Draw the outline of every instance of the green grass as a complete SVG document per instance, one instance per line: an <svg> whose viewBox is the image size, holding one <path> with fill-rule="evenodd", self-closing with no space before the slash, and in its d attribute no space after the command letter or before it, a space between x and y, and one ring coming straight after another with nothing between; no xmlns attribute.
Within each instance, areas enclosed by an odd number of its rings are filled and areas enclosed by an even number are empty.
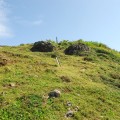
<svg viewBox="0 0 120 120"><path fill-rule="evenodd" d="M62 120L67 120L65 115L69 109L74 110L77 105L80 109L75 113L74 117L68 119L75 120L120 120L120 74L120 53L116 51L111 49L105 45L101 43L93 42L88 42L81 40L72 42L66 41L61 42L57 45L54 41L53 43L55 47L53 52L49 53L35 52L31 52L30 49L32 46L32 44L23 44L19 46L3 46L0 50L0 55L5 57L7 60L7 65L3 66L0 66L0 120ZM90 47L90 52L86 53L81 53L81 56L73 55L65 55L64 52L65 48L72 44L78 43L82 42ZM48 93L55 89L61 90L61 97L48 99L43 96L48 96ZM58 66L56 61L54 57L52 59L51 55L57 55L60 61L61 66ZM69 100L72 104L69 108L66 104ZM15 87L10 86L11 82L15 84ZM63 77L65 79L60 79ZM66 81L69 80L69 82Z"/></svg>

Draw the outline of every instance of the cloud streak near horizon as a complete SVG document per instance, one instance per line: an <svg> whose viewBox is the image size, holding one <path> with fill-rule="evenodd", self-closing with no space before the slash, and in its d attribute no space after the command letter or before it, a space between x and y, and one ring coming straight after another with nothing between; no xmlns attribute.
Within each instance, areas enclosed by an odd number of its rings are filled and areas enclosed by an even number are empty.
<svg viewBox="0 0 120 120"><path fill-rule="evenodd" d="M12 35L12 33L10 29L8 24L9 20L8 15L7 17L8 13L7 10L8 12L7 6L7 2L6 4L5 0L0 0L0 38L7 37L11 37Z"/></svg>
<svg viewBox="0 0 120 120"><path fill-rule="evenodd" d="M24 26L35 27L40 26L43 22L43 21L39 19L30 20L24 19L26 18L22 19L24 18L17 16L19 17L14 17L14 19L16 23Z"/></svg>

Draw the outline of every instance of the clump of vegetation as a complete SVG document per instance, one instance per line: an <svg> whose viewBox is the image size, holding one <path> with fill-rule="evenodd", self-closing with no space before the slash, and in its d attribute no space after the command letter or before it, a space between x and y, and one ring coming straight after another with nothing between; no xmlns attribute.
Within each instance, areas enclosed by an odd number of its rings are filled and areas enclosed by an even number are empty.
<svg viewBox="0 0 120 120"><path fill-rule="evenodd" d="M4 99L3 95L1 93L0 98L0 109L2 107L5 100Z"/></svg>
<svg viewBox="0 0 120 120"><path fill-rule="evenodd" d="M114 79L116 79L120 80L120 74L118 72L114 72L109 75Z"/></svg>
<svg viewBox="0 0 120 120"><path fill-rule="evenodd" d="M71 79L67 76L62 76L60 77L63 82L71 82Z"/></svg>
<svg viewBox="0 0 120 120"><path fill-rule="evenodd" d="M0 118L3 119L5 118L7 120L12 119L16 120L20 119L18 120L23 119L21 120L25 119L29 119L31 120L35 118L35 119L39 119L43 117L42 114L43 113L42 106L42 98L36 95L32 94L31 94L27 96L23 96L21 97L16 99L16 104L11 105L1 111L3 113L1 117Z"/></svg>
<svg viewBox="0 0 120 120"><path fill-rule="evenodd" d="M73 43L67 40L64 40L58 43L58 44L60 48L64 49L72 44Z"/></svg>
<svg viewBox="0 0 120 120"><path fill-rule="evenodd" d="M100 59L104 59L111 60L118 62L120 61L119 57L114 54L113 51L109 50L110 49L99 48L95 48L95 50L97 54L97 55Z"/></svg>
<svg viewBox="0 0 120 120"><path fill-rule="evenodd" d="M84 56L84 61L95 61L95 58L92 56L86 56L85 58Z"/></svg>

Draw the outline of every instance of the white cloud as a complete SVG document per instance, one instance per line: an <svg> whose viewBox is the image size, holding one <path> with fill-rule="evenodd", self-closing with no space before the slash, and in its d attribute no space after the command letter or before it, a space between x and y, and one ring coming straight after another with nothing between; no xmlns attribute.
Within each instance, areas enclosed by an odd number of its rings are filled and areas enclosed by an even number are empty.
<svg viewBox="0 0 120 120"><path fill-rule="evenodd" d="M6 25L5 27L5 25L0 23L0 37L9 36L11 36L9 29L8 29Z"/></svg>
<svg viewBox="0 0 120 120"><path fill-rule="evenodd" d="M37 20L30 23L33 25L41 25L42 21L41 20Z"/></svg>
<svg viewBox="0 0 120 120"><path fill-rule="evenodd" d="M43 23L43 21L38 19L39 20L27 20L20 17L14 17L15 22L18 24L25 26L33 27L34 25L34 27L39 26Z"/></svg>
<svg viewBox="0 0 120 120"><path fill-rule="evenodd" d="M12 36L12 34L10 28L8 26L9 19L7 15L8 12L6 11L8 10L7 7L7 2L6 4L5 0L0 0L0 37L8 37Z"/></svg>

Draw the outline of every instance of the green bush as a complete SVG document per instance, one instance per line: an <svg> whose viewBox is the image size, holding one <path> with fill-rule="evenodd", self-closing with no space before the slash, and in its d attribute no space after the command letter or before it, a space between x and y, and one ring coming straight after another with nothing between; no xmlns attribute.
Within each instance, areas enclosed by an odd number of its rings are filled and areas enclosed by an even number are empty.
<svg viewBox="0 0 120 120"><path fill-rule="evenodd" d="M72 44L73 43L68 41L68 40L64 40L58 43L59 47L65 48Z"/></svg>
<svg viewBox="0 0 120 120"><path fill-rule="evenodd" d="M97 59L95 57L91 56L86 56L85 58L84 56L84 61L95 61Z"/></svg>

